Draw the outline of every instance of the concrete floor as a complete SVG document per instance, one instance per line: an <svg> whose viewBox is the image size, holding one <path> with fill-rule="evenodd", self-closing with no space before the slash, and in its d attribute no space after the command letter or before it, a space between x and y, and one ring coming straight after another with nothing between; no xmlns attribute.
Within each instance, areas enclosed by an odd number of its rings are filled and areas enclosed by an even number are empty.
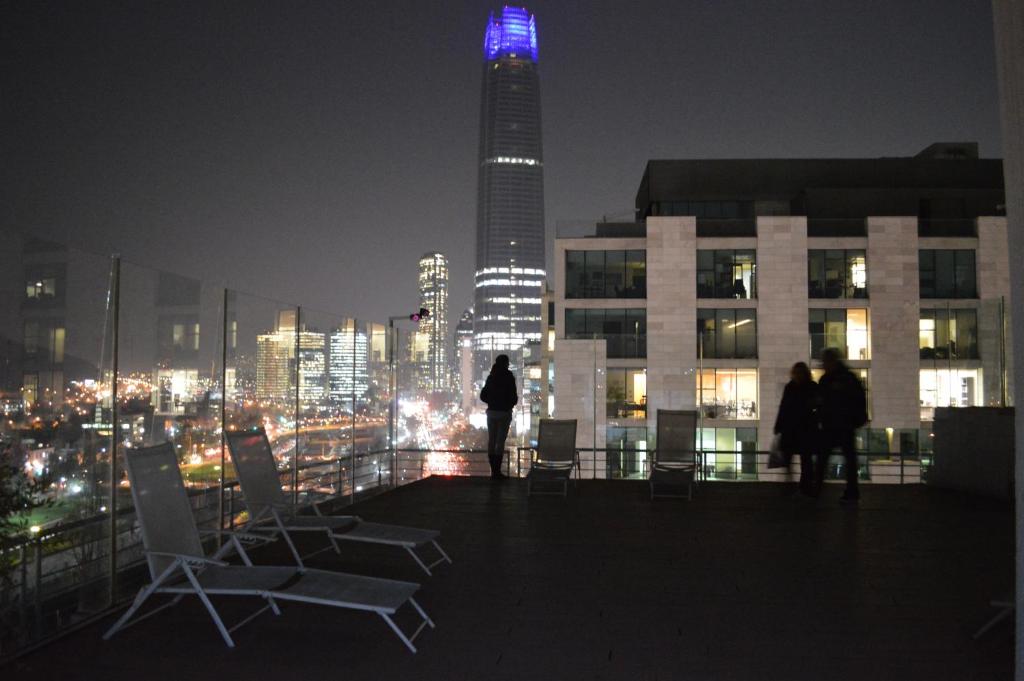
<svg viewBox="0 0 1024 681"><path fill-rule="evenodd" d="M315 566L422 582L421 602L438 624L419 639L420 653L411 655L377 616L291 604L280 617L265 615L236 633L237 649L227 650L195 598L103 642L99 636L110 620L70 635L12 663L2 676L14 679L231 679L241 681L268 679L468 679L872 679L991 679L1012 678L1012 623L1002 624L977 643L970 636L992 614L987 601L1013 585L1013 516L1006 508L923 486L867 486L859 509L839 508L837 487L831 486L817 503L786 494L783 486L764 483L704 483L691 501L648 500L643 482L584 481L568 498L527 498L522 481L431 478L357 504L356 511L366 519L438 528L455 563L427 579L400 550L347 544L345 556L323 553L312 561ZM241 619L256 602L220 601L227 620ZM282 547L274 546L260 554L260 563L287 563Z"/></svg>

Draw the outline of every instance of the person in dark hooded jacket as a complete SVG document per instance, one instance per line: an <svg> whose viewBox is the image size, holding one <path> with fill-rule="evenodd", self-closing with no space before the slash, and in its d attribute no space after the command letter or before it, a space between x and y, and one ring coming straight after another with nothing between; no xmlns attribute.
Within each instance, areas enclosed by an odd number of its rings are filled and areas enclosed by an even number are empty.
<svg viewBox="0 0 1024 681"><path fill-rule="evenodd" d="M865 391L859 379L843 362L839 351L833 348L826 348L822 354L824 373L819 382L821 405L819 410L822 426L822 461L826 460L833 449L839 448L843 454L847 485L841 499L841 503L856 503L859 498L858 479L858 457L855 446L855 430L863 426L868 420Z"/></svg>
<svg viewBox="0 0 1024 681"><path fill-rule="evenodd" d="M509 369L510 360L508 355L502 354L497 356L480 395L480 399L487 404L488 450L488 457L491 469L491 478L501 479L506 477L501 471L506 439L510 428L513 410L518 401L518 393L514 376Z"/></svg>
<svg viewBox="0 0 1024 681"><path fill-rule="evenodd" d="M773 431L780 437L780 449L789 460L794 454L799 454L801 463L800 492L809 496L815 496L819 490L816 481L824 478L815 475L814 460L819 449L820 431L817 411L820 399L818 388L806 363L798 362L791 369L791 380L785 387ZM824 463L819 459L819 467Z"/></svg>

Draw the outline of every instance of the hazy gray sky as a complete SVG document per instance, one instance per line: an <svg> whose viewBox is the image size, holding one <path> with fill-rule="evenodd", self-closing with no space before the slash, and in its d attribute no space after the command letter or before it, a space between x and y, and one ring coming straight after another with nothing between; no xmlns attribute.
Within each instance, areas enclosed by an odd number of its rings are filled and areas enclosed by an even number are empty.
<svg viewBox="0 0 1024 681"><path fill-rule="evenodd" d="M0 183L0 225L102 251L117 251L132 260L321 309L379 319L416 307L415 265L420 253L439 249L452 259L452 317L471 302L478 124L483 30L489 11L501 5L458 0L440 3L374 2L42 2L5 2L0 19ZM989 0L885 0L586 2L562 1L530 4L539 26L549 238L556 223L629 211L647 158L911 155L933 141L977 140L985 157L1001 155Z"/></svg>

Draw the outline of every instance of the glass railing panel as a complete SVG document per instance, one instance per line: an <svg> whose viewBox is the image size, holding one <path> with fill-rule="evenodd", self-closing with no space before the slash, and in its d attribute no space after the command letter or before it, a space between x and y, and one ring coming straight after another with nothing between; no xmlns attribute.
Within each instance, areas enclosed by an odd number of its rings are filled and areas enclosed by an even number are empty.
<svg viewBox="0 0 1024 681"><path fill-rule="evenodd" d="M51 634L67 623L102 612L111 602L111 548L110 530L113 348L113 271L111 258L3 230L0 254L0 296L6 303L0 306L0 453L3 464L36 487L29 500L37 506L16 520L21 529L4 537L7 554L0 565L0 656Z"/></svg>
<svg viewBox="0 0 1024 681"><path fill-rule="evenodd" d="M298 370L297 350L299 311L296 305L230 290L227 297L226 329L227 345L225 404L225 428L229 431L262 427L266 429L284 489L289 499L297 499L296 433ZM232 524L240 520L245 508L232 467L228 463L225 473L228 484L225 503L227 523Z"/></svg>

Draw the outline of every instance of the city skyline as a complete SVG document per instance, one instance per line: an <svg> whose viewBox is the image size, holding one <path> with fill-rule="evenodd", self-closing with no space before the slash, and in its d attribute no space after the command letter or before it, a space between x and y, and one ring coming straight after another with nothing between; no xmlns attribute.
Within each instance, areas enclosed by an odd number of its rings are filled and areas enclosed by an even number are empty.
<svg viewBox="0 0 1024 681"><path fill-rule="evenodd" d="M414 280L385 283L381 273L413 267L422 252L439 249L450 257L453 308L472 304L476 139L464 133L478 127L480 23L501 6L458 3L415 13L398 2L352 7L342 14L326 4L290 10L258 7L241 17L232 7L185 3L151 10L152 20L140 20L141 8L108 9L101 17L88 8L70 6L57 13L27 4L10 10L4 29L12 66L3 73L5 123L5 227L146 263L241 290L375 320L406 310L417 294ZM984 157L1000 156L990 9L987 2L898 3L866 8L835 4L767 8L751 1L733 7L595 3L582 23L574 6L538 1L530 6L543 25L548 242L563 219L589 221L631 209L634 180L648 158L767 157L773 156L864 157L913 152L933 140L977 139ZM405 39L402 51L353 26L386 24ZM421 80L418 55L428 53L442 79ZM382 106L399 91L409 100L406 107ZM237 252L244 243L248 258L225 261L218 253ZM354 58L366 66L356 74L342 65ZM272 36L257 27L281 26Z"/></svg>

